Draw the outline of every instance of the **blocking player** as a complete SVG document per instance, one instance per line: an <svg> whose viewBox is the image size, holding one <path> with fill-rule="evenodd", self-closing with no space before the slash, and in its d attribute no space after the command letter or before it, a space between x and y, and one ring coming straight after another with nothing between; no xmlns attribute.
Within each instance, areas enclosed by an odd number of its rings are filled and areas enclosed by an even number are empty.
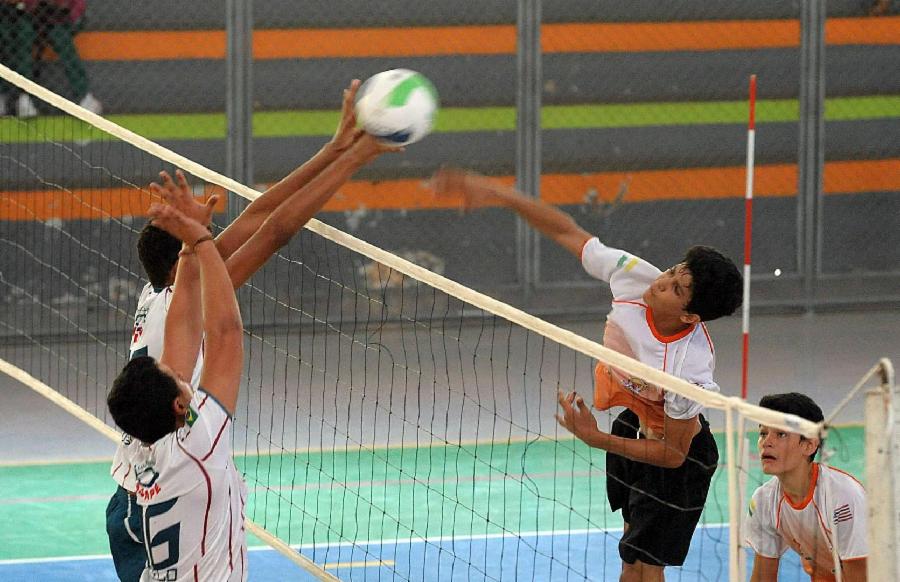
<svg viewBox="0 0 900 582"><path fill-rule="evenodd" d="M354 81L344 93L342 118L334 137L319 153L257 199L213 241L225 260L236 288L249 278L270 256L308 221L355 171L381 153L397 149L383 147L357 128L352 104L360 82ZM166 316L170 304L181 241L149 222L139 236L138 253L150 281L143 290L138 303L130 349L130 358L148 355L158 359L161 355ZM140 513L136 508L134 471L127 460L127 448L132 445L132 438L126 434L116 452L110 471L118 486L107 507L107 531L114 563L120 579L126 582L137 582L147 560L140 533ZM162 185L152 184L150 189L159 196L165 196L183 212L203 224L209 224L213 208L195 203L184 175L178 171L174 181L166 172L161 173ZM237 250L258 231L263 231L267 239L258 239L254 245L265 244L269 251L251 255ZM185 376L196 386L202 362L202 354L192 375ZM288 208L275 217L275 210L284 205Z"/></svg>
<svg viewBox="0 0 900 582"><path fill-rule="evenodd" d="M751 501L747 542L756 551L751 582L777 581L780 558L789 547L800 555L803 568L814 582L835 580L835 569L839 566L844 582L866 581L867 535L867 511L865 490L854 477L838 469L813 461L820 446L820 440L761 425L759 429L758 447L763 472L773 477L754 492ZM814 422L821 422L824 417L820 407L808 396L797 393L765 395L758 404L766 408L792 414ZM832 549L837 551L839 565L835 565Z"/></svg>
<svg viewBox="0 0 900 582"><path fill-rule="evenodd" d="M618 405L626 408L613 423L610 434L600 431L594 416L580 395L559 393L560 424L590 446L607 450L607 493L612 510L622 509L626 529L618 547L622 562L621 580L662 580L665 565L682 565L703 507L719 455L700 404L599 363L595 369L594 407L602 411ZM480 175L453 169L441 169L430 182L437 194L461 193L465 208L498 205L514 210L540 232L579 258L588 274L609 283L614 298L605 328L604 345L711 391L720 390L713 377L715 356L712 341L704 323L734 312L741 302L742 278L734 263L710 247L691 247L681 262L664 271L625 251L608 247L577 225L570 215Z"/></svg>
<svg viewBox="0 0 900 582"><path fill-rule="evenodd" d="M163 353L158 362L148 355L131 359L116 379L108 396L108 409L119 428L140 441L140 446L128 448L128 456L137 480L136 491L141 517L141 535L146 553L147 573L142 579L239 581L246 579L246 542L243 519L247 490L231 458L231 419L237 401L243 363L243 326L231 279L206 227L169 206L154 204L150 211L156 225L183 241L178 272L166 323ZM192 374L202 339L208 348L196 392L186 379Z"/></svg>
<svg viewBox="0 0 900 582"><path fill-rule="evenodd" d="M246 496L233 477L236 473L230 458L230 415L234 411L243 350L232 345L233 325L242 325L236 307L220 313L217 302L234 303L233 290L248 278L310 218L309 208L291 198L282 203L247 241L224 262L201 218L211 215L213 203L200 204L174 190L162 190L168 206L152 206L153 223L184 242L166 319L162 357L139 356L128 363L116 380L108 397L108 406L116 424L135 439L122 453L135 478L135 494L140 524L134 532L142 542L147 575L156 580L245 580L246 558L243 540L242 504ZM363 133L344 154L296 195L332 190L356 169L383 152L396 150ZM188 379L195 366L203 336L205 356L197 392L193 393ZM198 307L196 285L192 285L192 260L197 259L202 291L202 311ZM228 291L221 300L222 286L227 285Z"/></svg>

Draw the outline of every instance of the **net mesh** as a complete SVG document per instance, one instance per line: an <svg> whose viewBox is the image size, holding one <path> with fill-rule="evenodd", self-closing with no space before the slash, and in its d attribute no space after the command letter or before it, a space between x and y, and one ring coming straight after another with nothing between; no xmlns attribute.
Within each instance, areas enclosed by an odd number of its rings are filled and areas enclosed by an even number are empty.
<svg viewBox="0 0 900 582"><path fill-rule="evenodd" d="M244 377L232 435L235 459L251 491L246 517L332 573L346 579L504 579L557 580L617 579L620 568L621 513L611 513L607 500L607 455L574 439L555 422L557 390L576 390L590 400L597 358L675 391L696 395L698 389L433 275L320 224L311 225L274 256L238 294L246 331ZM145 187L163 169L185 168L198 195L224 186L251 198L256 193L163 150L148 150L57 110L35 121L0 119L0 247L0 283L4 300L0 307L1 358L23 369L111 426L104 400L111 381L125 363L135 303L145 282L133 246L152 197ZM710 393L705 397L723 470L716 471L687 560L676 576L692 580L721 580L733 573L734 550L729 544L729 531L735 531L737 491L731 480L739 463L722 431L733 408L755 420L785 424L783 417ZM601 429L609 428L617 412L597 413ZM216 215L216 230L224 227L222 213Z"/></svg>

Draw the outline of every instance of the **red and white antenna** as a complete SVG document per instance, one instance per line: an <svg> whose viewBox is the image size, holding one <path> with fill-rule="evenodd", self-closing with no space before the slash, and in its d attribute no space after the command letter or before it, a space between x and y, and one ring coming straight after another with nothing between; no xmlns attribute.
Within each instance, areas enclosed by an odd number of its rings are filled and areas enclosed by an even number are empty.
<svg viewBox="0 0 900 582"><path fill-rule="evenodd" d="M741 395L743 399L747 398L748 390L749 344L750 287L751 267L752 233L752 212L755 144L756 74L750 76L749 87L749 115L747 143L745 206L744 241L743 294L742 311L742 326L743 336L742 359L742 374Z"/></svg>

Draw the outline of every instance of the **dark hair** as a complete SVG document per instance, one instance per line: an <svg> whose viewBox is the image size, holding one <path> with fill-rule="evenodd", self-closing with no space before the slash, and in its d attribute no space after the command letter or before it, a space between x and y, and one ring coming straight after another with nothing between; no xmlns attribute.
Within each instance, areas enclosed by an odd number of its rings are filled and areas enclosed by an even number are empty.
<svg viewBox="0 0 900 582"><path fill-rule="evenodd" d="M173 402L180 392L174 378L159 369L155 360L147 355L130 360L114 381L107 398L108 408L115 422L123 431L145 443L153 443L176 429L176 416L173 407Z"/></svg>
<svg viewBox="0 0 900 582"><path fill-rule="evenodd" d="M784 413L792 414L813 422L820 422L824 420L824 415L820 407L809 397L804 394L793 392L792 393L774 394L763 396L759 403L759 406ZM813 462L819 447L809 457L809 461ZM806 437L801 436L801 441Z"/></svg>
<svg viewBox="0 0 900 582"><path fill-rule="evenodd" d="M139 259L150 282L156 289L167 285L171 271L178 259L181 243L178 239L161 229L148 222L141 231L138 238L137 247Z"/></svg>
<svg viewBox="0 0 900 582"><path fill-rule="evenodd" d="M743 279L736 265L716 249L705 246L693 246L687 252L682 261L690 272L692 277L691 300L685 308L687 312L698 315L702 321L711 321L726 315L731 315L742 303Z"/></svg>

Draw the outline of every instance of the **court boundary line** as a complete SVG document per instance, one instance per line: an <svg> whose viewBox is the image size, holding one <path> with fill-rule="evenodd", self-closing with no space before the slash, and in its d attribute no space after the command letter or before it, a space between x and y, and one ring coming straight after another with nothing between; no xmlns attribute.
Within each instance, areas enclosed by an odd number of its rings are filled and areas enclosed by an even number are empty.
<svg viewBox="0 0 900 582"><path fill-rule="evenodd" d="M293 550L316 550L363 545L392 545L453 542L535 537L571 536L619 533L624 531L624 527L606 528L607 529L592 528L565 530L548 530L514 533L510 532L486 534L453 535L430 537L402 538L348 542L320 542L288 545ZM96 554L83 556L66 556L43 558L24 558L0 560L0 567L16 565L50 563L70 561L82 561L112 559L111 554ZM725 521L707 524L700 524L695 531L727 529L729 524ZM248 551L257 552L280 552L276 549L267 545L248 546Z"/></svg>

